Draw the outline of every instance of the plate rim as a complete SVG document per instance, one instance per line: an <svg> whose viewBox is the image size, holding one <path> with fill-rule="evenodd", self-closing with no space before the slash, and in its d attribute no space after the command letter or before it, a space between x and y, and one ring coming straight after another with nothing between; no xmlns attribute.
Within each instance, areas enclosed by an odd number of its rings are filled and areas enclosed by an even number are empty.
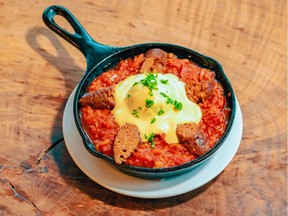
<svg viewBox="0 0 288 216"><path fill-rule="evenodd" d="M182 174L179 176L168 178L160 180L142 179L125 174L113 167L105 161L102 160L91 155L82 144L80 150L85 149L86 155L85 159L90 158L95 163L103 163L104 169L111 169L119 176L135 182L144 184L149 182L153 184L162 185L170 181L174 181L180 183L173 187L173 189L177 189L172 192L170 186L169 188L163 187L158 188L158 193L153 189L153 193L148 191L138 191L118 188L110 184L97 176L93 175L90 169L86 169L81 158L75 151L73 144L74 140L69 137L69 127L73 132L74 138L79 139L83 142L76 126L73 116L73 104L76 88L74 88L66 103L63 115L62 128L65 144L71 157L78 167L91 179L98 184L114 192L131 197L144 198L165 198L180 195L196 189L208 183L216 177L227 167L234 157L240 145L243 131L243 121L240 106L236 97L236 109L234 125L232 126L231 131L222 145L214 154L214 155L202 164L187 173ZM214 172L197 184L193 184L191 188L179 189L181 185L181 178L186 181L194 182L191 179L195 178L196 174L201 171L204 172L208 163L212 163L215 159L223 150L226 142L230 141L232 135L236 135L236 140L233 138L234 146L231 145L230 148L234 147L226 159ZM70 118L71 122L68 122Z"/></svg>

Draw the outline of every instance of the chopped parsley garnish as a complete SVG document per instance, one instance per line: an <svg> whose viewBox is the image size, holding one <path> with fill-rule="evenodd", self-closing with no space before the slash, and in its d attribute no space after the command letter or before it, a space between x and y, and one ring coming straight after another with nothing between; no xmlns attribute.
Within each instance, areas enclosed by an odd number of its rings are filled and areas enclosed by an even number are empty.
<svg viewBox="0 0 288 216"><path fill-rule="evenodd" d="M182 108L182 103L176 100L171 99L166 93L161 92L160 94L165 98L166 98L166 103L168 104L172 104L177 111L180 111Z"/></svg>
<svg viewBox="0 0 288 216"><path fill-rule="evenodd" d="M131 114L135 117L138 118L139 118L138 111L135 109L134 109Z"/></svg>
<svg viewBox="0 0 288 216"><path fill-rule="evenodd" d="M165 93L163 92L159 93L165 98L167 98L169 96Z"/></svg>
<svg viewBox="0 0 288 216"><path fill-rule="evenodd" d="M141 82L143 85L144 86L148 87L150 91L151 94L152 90L158 90L157 85L158 84L157 81L158 74L148 73L147 75L146 73L146 78L142 79Z"/></svg>
<svg viewBox="0 0 288 216"><path fill-rule="evenodd" d="M148 108L149 108L154 105L154 101L149 99L146 99L145 101L147 109Z"/></svg>
<svg viewBox="0 0 288 216"><path fill-rule="evenodd" d="M162 116L160 115L164 114L164 110L160 109L158 112L158 116Z"/></svg>
<svg viewBox="0 0 288 216"><path fill-rule="evenodd" d="M153 90L158 90L158 86L157 88L158 83L157 79L159 74L150 72L146 74L146 77L138 82L136 82L132 85L134 86L140 83L141 81L141 84L149 89L149 97L153 96ZM166 103L172 105L176 111L180 111L182 108L182 103L178 101L173 99L165 93L164 92L160 92L160 96L161 95L166 99ZM147 98L146 97L145 101L145 105L147 108L151 108L154 104L154 100ZM131 114L135 117L139 119L139 110L142 110L142 107L139 106L138 109L134 109ZM146 134L145 136L148 141L152 143L152 147L154 144L153 140L154 138L154 133L153 133L148 137ZM162 79L159 81L163 84L168 84L169 80L167 79ZM158 116L160 116L164 114L164 110L160 109L158 112ZM151 124L155 123L156 119L157 118L153 117L150 122ZM127 98L129 98L132 96L128 93Z"/></svg>
<svg viewBox="0 0 288 216"><path fill-rule="evenodd" d="M173 105L176 110L180 111L182 108L182 103L175 100L174 99Z"/></svg>
<svg viewBox="0 0 288 216"><path fill-rule="evenodd" d="M165 80L161 79L160 82L164 84L168 84L168 80Z"/></svg>
<svg viewBox="0 0 288 216"><path fill-rule="evenodd" d="M155 148L154 138L155 134L155 133L152 132L149 136L145 134L146 135L144 135L146 140L151 143L151 147L154 148Z"/></svg>
<svg viewBox="0 0 288 216"><path fill-rule="evenodd" d="M173 104L174 102L169 96L166 101L167 104Z"/></svg>

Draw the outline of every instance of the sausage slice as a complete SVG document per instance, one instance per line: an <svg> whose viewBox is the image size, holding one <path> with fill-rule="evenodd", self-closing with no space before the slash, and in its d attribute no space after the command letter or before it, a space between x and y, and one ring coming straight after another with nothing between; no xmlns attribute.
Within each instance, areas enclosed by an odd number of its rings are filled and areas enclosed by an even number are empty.
<svg viewBox="0 0 288 216"><path fill-rule="evenodd" d="M213 90L213 85L211 81L208 81L204 80L204 81L192 83L190 84L185 86L186 93L188 98L192 101L196 103L199 103L204 101L209 98L212 94Z"/></svg>
<svg viewBox="0 0 288 216"><path fill-rule="evenodd" d="M176 132L176 134L178 138L179 143L185 144L190 152L195 154L199 156L203 155L203 154L209 150L209 145L208 147L206 139L204 135L199 129L197 124L193 123L184 123L186 124L181 124L177 125Z"/></svg>
<svg viewBox="0 0 288 216"><path fill-rule="evenodd" d="M79 101L82 106L86 106L88 105L96 109L113 109L115 105L115 102L113 94L114 90L114 88L112 87L108 87L106 88L100 89L95 91L86 93L81 97Z"/></svg>
<svg viewBox="0 0 288 216"><path fill-rule="evenodd" d="M121 127L118 132L115 138L114 143L113 149L114 153L114 159L117 164L121 164L126 161L127 158L130 157L133 152L134 152L141 141L140 133L137 127L134 125L127 123Z"/></svg>

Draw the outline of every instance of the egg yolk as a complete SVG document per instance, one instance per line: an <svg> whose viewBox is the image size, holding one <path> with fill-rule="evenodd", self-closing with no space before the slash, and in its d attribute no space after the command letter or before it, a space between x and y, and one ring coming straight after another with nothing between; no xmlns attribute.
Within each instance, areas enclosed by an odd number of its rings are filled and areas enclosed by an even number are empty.
<svg viewBox="0 0 288 216"><path fill-rule="evenodd" d="M131 76L116 85L114 94L115 104L113 111L114 116L117 123L122 127L126 122L138 126L142 140L148 140L148 137L152 134L165 134L165 139L167 143L178 143L178 139L176 133L176 128L178 124L193 122L198 124L200 122L202 115L201 109L197 104L190 101L186 96L185 85L178 77L172 74L164 74L151 73L147 74L140 74Z"/></svg>

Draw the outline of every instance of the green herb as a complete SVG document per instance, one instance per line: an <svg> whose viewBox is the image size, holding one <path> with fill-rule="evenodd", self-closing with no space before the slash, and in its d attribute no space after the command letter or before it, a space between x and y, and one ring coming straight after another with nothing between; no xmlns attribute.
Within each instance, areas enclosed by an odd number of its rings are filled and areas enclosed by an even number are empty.
<svg viewBox="0 0 288 216"><path fill-rule="evenodd" d="M180 111L182 108L182 103L176 100L171 99L166 93L161 92L160 94L165 98L166 98L166 103L169 104L173 105L175 110Z"/></svg>
<svg viewBox="0 0 288 216"><path fill-rule="evenodd" d="M146 134L144 135L146 140L151 143L151 147L154 148L155 148L154 138L155 134L155 133L152 132L148 137Z"/></svg>
<svg viewBox="0 0 288 216"><path fill-rule="evenodd" d="M146 78L142 79L141 82L143 85L144 86L148 87L150 91L151 94L152 90L155 90L159 89L157 87L158 82L157 84L157 79L156 79L158 76L158 74L148 73L150 74L146 74Z"/></svg>
<svg viewBox="0 0 288 216"><path fill-rule="evenodd" d="M168 80L165 80L161 79L160 82L164 84L168 84Z"/></svg>
<svg viewBox="0 0 288 216"><path fill-rule="evenodd" d="M160 109L158 112L158 116L162 116L160 115L164 114L164 110Z"/></svg>
<svg viewBox="0 0 288 216"><path fill-rule="evenodd" d="M167 98L166 103L169 104L173 104L175 102L170 98L171 97Z"/></svg>
<svg viewBox="0 0 288 216"><path fill-rule="evenodd" d="M132 85L134 86L138 84L138 82L136 82Z"/></svg>
<svg viewBox="0 0 288 216"><path fill-rule="evenodd" d="M127 98L130 98L132 96L129 94L128 93Z"/></svg>
<svg viewBox="0 0 288 216"><path fill-rule="evenodd" d="M165 93L161 92L160 94L165 98L168 98L168 95Z"/></svg>
<svg viewBox="0 0 288 216"><path fill-rule="evenodd" d="M154 101L149 99L147 99L145 100L146 104L146 107L149 108L153 105L154 105Z"/></svg>
<svg viewBox="0 0 288 216"><path fill-rule="evenodd" d="M142 110L142 107L139 106L138 109L141 110Z"/></svg>
<svg viewBox="0 0 288 216"><path fill-rule="evenodd" d="M135 117L138 118L139 118L138 111L135 109L134 109L131 114Z"/></svg>
<svg viewBox="0 0 288 216"><path fill-rule="evenodd" d="M173 104L174 108L179 111L182 109L182 103L175 100Z"/></svg>
<svg viewBox="0 0 288 216"><path fill-rule="evenodd" d="M152 118L150 123L152 124L155 123L156 119L154 116L153 118Z"/></svg>

